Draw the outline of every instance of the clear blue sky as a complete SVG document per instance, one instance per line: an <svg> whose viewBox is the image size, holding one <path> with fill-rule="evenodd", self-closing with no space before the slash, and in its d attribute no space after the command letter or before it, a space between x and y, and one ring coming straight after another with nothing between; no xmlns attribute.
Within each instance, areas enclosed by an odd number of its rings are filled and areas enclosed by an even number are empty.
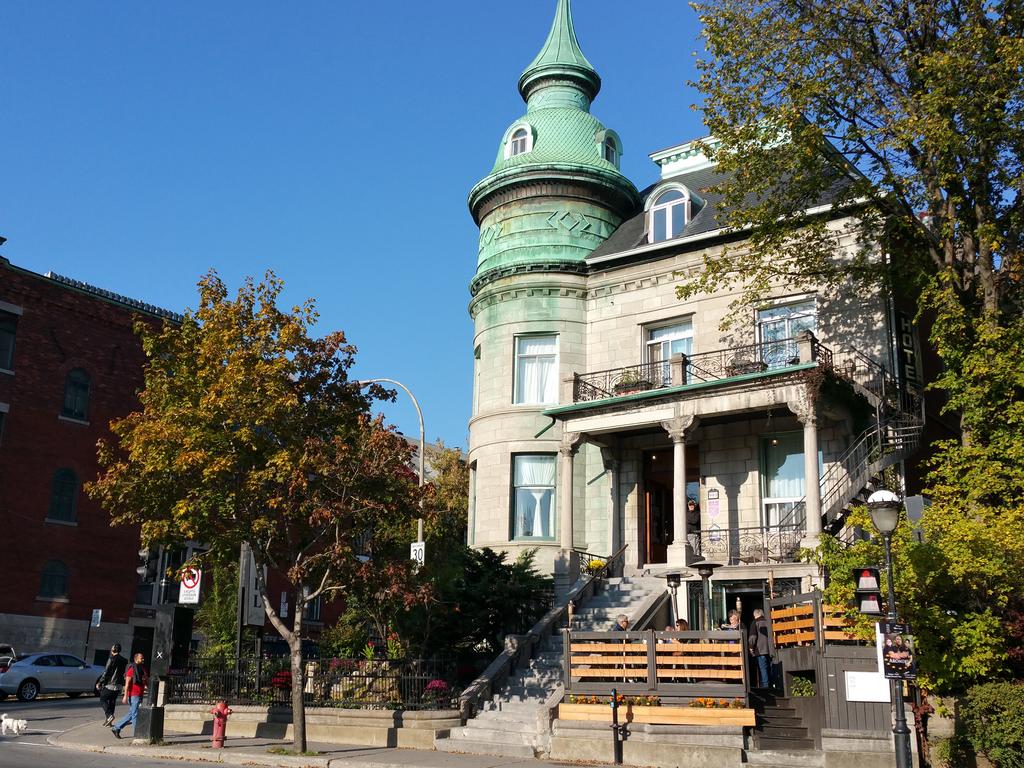
<svg viewBox="0 0 1024 768"><path fill-rule="evenodd" d="M525 110L515 84L546 38L556 0L509 3L451 0L439 3L239 0L147 2L136 0L8 0L0 5L0 234L10 239L0 252L17 265L41 273L50 270L174 310L196 305L196 279L214 266L235 289L243 276L272 269L285 280L287 301L317 298L323 332L341 328L359 348L356 376L397 378L415 392L425 412L427 438L465 447L470 406L472 349L467 287L475 267L477 233L466 207L466 193L490 170L504 129ZM681 0L574 0L573 12L581 47L604 81L592 111L624 141L623 170L641 189L657 177L648 153L704 134L690 87L698 33L697 17ZM418 434L415 411L402 392L385 415L409 436Z"/></svg>

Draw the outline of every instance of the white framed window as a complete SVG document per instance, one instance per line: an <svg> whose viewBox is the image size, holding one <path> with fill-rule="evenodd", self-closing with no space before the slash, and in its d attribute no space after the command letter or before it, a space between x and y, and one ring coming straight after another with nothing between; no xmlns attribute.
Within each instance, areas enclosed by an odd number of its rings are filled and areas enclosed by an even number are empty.
<svg viewBox="0 0 1024 768"><path fill-rule="evenodd" d="M532 539L553 540L555 527L554 513L555 509L555 480L556 466L554 454L522 454L513 456L513 466L512 491L513 507L512 540Z"/></svg>
<svg viewBox="0 0 1024 768"><path fill-rule="evenodd" d="M504 150L504 158L506 159L533 151L534 135L532 127L528 124L524 123L519 123L511 128L506 138Z"/></svg>
<svg viewBox="0 0 1024 768"><path fill-rule="evenodd" d="M18 315L4 311L0 311L0 370L12 371L13 366Z"/></svg>
<svg viewBox="0 0 1024 768"><path fill-rule="evenodd" d="M803 300L779 304L759 310L757 314L757 334L758 342L761 346L761 358L770 369L795 364L800 359L795 337L804 330L816 331L816 302L813 297Z"/></svg>
<svg viewBox="0 0 1024 768"><path fill-rule="evenodd" d="M681 235L690 217L691 203L690 196L685 189L678 187L671 187L659 193L654 197L648 210L648 229L650 242L660 242L672 239Z"/></svg>
<svg viewBox="0 0 1024 768"><path fill-rule="evenodd" d="M662 383L667 384L671 383L670 361L673 356L679 354L692 355L693 337L692 321L688 319L671 325L647 329L646 350L646 363L661 363L660 370Z"/></svg>
<svg viewBox="0 0 1024 768"><path fill-rule="evenodd" d="M515 337L515 374L513 403L518 404L558 404L558 337L553 335Z"/></svg>
<svg viewBox="0 0 1024 768"><path fill-rule="evenodd" d="M796 520L795 506L805 497L805 475L802 432L795 432L770 436L762 439L762 490L763 524L767 527L773 527L804 524L803 514Z"/></svg>
<svg viewBox="0 0 1024 768"><path fill-rule="evenodd" d="M617 144L612 136L607 136L602 145L602 153L603 159L615 166L618 167L619 159L619 152Z"/></svg>

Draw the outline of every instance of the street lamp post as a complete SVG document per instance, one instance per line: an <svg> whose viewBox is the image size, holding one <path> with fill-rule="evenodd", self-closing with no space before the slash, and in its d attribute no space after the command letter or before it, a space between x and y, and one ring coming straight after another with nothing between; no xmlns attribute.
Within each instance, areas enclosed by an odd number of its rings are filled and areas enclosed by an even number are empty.
<svg viewBox="0 0 1024 768"><path fill-rule="evenodd" d="M720 564L704 560L695 563L698 574L702 580L702 588L704 608L704 625L705 631L712 631L713 628L711 615L712 607L710 579L715 569L722 566Z"/></svg>
<svg viewBox="0 0 1024 768"><path fill-rule="evenodd" d="M898 618L896 608L891 542L892 535L898 525L901 505L899 497L893 492L886 490L877 490L866 501L874 525L883 538L885 550L885 562L888 586L888 598L887 619L888 623L895 623ZM910 731L906 720L903 693L903 680L891 680L891 685L895 707L895 718L893 728L895 755L897 768L911 768L911 754Z"/></svg>
<svg viewBox="0 0 1024 768"><path fill-rule="evenodd" d="M360 387L375 383L386 383L394 385L402 389L410 398L417 412L419 421L418 479L420 487L424 486L425 478L425 434L423 413L416 398L408 387L396 380L389 378L372 378L359 380L354 383ZM422 515L417 522L417 541L423 541L423 520Z"/></svg>

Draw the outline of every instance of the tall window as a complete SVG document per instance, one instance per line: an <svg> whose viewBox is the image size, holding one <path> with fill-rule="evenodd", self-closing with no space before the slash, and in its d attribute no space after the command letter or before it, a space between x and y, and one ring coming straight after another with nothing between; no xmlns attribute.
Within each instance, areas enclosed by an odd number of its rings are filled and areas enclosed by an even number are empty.
<svg viewBox="0 0 1024 768"><path fill-rule="evenodd" d="M70 371L66 380L64 400L61 415L81 420L87 420L90 391L90 380L88 374L79 367Z"/></svg>
<svg viewBox="0 0 1024 768"><path fill-rule="evenodd" d="M58 469L54 475L52 483L50 504L47 519L65 522L75 522L76 518L77 496L78 486L76 474L71 469Z"/></svg>
<svg viewBox="0 0 1024 768"><path fill-rule="evenodd" d="M515 389L513 402L517 404L558 404L558 357L557 336L550 336L525 336L516 338L515 357Z"/></svg>
<svg viewBox="0 0 1024 768"><path fill-rule="evenodd" d="M555 455L518 455L513 457L513 494L514 502L513 539L554 539Z"/></svg>
<svg viewBox="0 0 1024 768"><path fill-rule="evenodd" d="M619 154L617 145L613 137L607 136L602 145L602 153L603 159L617 167L618 166Z"/></svg>
<svg viewBox="0 0 1024 768"><path fill-rule="evenodd" d="M473 401L472 413L476 415L479 411L481 393L480 391L482 382L481 375L481 346L477 345L474 350L474 364Z"/></svg>
<svg viewBox="0 0 1024 768"><path fill-rule="evenodd" d="M17 316L11 313L0 311L0 369L7 370L13 370L14 351L17 322Z"/></svg>
<svg viewBox="0 0 1024 768"><path fill-rule="evenodd" d="M63 562L56 560L50 560L44 564L41 574L39 596L43 598L65 598L68 593L68 570Z"/></svg>
<svg viewBox="0 0 1024 768"><path fill-rule="evenodd" d="M510 142L509 156L515 156L527 152L529 148L529 132L524 128L519 128L513 132Z"/></svg>
<svg viewBox="0 0 1024 768"><path fill-rule="evenodd" d="M669 189L658 196L649 212L649 220L650 242L658 242L668 240L680 236L686 224L689 202L685 194L680 189Z"/></svg>
<svg viewBox="0 0 1024 768"><path fill-rule="evenodd" d="M775 306L758 311L757 316L758 341L762 346L762 358L769 368L776 368L797 363L799 358L795 337L804 330L816 331L816 306L814 298L803 301Z"/></svg>
<svg viewBox="0 0 1024 768"><path fill-rule="evenodd" d="M795 518L794 507L805 497L805 475L803 451L803 438L801 433L778 434L762 441L762 493L764 520L765 526L794 525L803 525L804 519L802 513L799 519Z"/></svg>
<svg viewBox="0 0 1024 768"><path fill-rule="evenodd" d="M692 353L693 332L692 323L688 321L664 327L649 329L647 341L647 363L661 363L661 382L667 384L671 383L670 361L672 356L679 354L688 355Z"/></svg>

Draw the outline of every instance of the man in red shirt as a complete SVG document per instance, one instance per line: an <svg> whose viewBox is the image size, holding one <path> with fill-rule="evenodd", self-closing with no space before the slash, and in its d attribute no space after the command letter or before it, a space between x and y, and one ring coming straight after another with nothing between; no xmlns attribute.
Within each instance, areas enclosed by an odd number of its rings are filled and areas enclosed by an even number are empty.
<svg viewBox="0 0 1024 768"><path fill-rule="evenodd" d="M116 738L121 739L120 731L130 723L134 729L136 724L139 707L148 681L148 673L143 664L145 656L141 653L136 653L133 658L133 663L128 665L125 675L125 687L122 701L130 704L129 712L121 721L112 727L112 733Z"/></svg>

